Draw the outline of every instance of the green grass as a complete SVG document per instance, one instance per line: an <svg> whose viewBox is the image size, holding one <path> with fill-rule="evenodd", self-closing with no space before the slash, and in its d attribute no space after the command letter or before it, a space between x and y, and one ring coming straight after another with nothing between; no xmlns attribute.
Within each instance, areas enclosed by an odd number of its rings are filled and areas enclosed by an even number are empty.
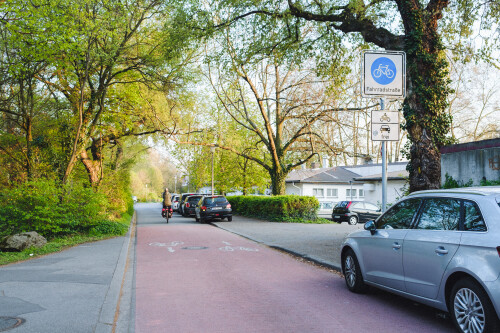
<svg viewBox="0 0 500 333"><path fill-rule="evenodd" d="M318 218L314 220L308 220L298 218L294 219L290 219L284 222L292 223L296 223L315 224L336 224L336 222L323 218Z"/></svg>
<svg viewBox="0 0 500 333"><path fill-rule="evenodd" d="M54 238L48 241L46 245L40 248L31 247L21 252L0 252L0 266L26 260L61 251L74 246L85 243L98 241L115 237L125 235L131 220L131 215L125 214L118 222L109 222L103 223L104 228L95 228L91 230L90 234L80 234ZM111 228L108 226L114 224L118 225Z"/></svg>

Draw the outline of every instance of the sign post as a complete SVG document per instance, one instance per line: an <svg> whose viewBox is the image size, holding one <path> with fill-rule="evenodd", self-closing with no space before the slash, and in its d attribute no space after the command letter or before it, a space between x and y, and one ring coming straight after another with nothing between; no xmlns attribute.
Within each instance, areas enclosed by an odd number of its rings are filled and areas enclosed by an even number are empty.
<svg viewBox="0 0 500 333"><path fill-rule="evenodd" d="M382 211L385 212L387 203L387 141L398 141L400 125L399 118L399 112L395 111L385 111L385 98L404 99L406 92L406 60L404 52L388 51L378 51L366 50L362 52L361 74L362 72L361 89L362 97L367 98L371 98L380 97L380 111L372 111L371 124L371 133L372 141L382 141Z"/></svg>

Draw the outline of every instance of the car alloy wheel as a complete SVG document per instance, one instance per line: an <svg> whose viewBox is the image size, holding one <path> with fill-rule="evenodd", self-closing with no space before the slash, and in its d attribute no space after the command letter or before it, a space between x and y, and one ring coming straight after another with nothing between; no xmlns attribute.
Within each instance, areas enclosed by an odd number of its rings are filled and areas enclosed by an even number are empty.
<svg viewBox="0 0 500 333"><path fill-rule="evenodd" d="M342 269L344 276L346 284L349 290L356 293L363 293L367 291L368 287L364 282L358 260L353 250L349 248L343 256Z"/></svg>
<svg viewBox="0 0 500 333"><path fill-rule="evenodd" d="M477 282L469 278L465 278L458 281L453 287L450 300L450 312L457 328L463 333L488 333L499 332L500 328L500 321L487 294Z"/></svg>
<svg viewBox="0 0 500 333"><path fill-rule="evenodd" d="M463 333L480 333L484 332L485 322L485 317L484 308L478 296L470 289L466 288L458 290L454 298L454 313L458 324Z"/></svg>
<svg viewBox="0 0 500 333"><path fill-rule="evenodd" d="M349 219L348 223L350 224L348 225L356 225L358 222L358 218L355 216L350 216Z"/></svg>
<svg viewBox="0 0 500 333"><path fill-rule="evenodd" d="M352 256L348 255L347 255L345 259L345 262L344 273L347 285L351 288L355 287L356 277L356 268Z"/></svg>

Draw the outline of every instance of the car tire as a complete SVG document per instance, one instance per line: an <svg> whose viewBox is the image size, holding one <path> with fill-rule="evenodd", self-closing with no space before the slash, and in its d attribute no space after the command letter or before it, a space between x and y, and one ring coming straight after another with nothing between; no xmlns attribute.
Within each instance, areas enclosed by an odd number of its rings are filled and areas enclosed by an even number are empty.
<svg viewBox="0 0 500 333"><path fill-rule="evenodd" d="M348 222L349 225L356 225L358 222L358 218L355 216L350 216Z"/></svg>
<svg viewBox="0 0 500 333"><path fill-rule="evenodd" d="M460 333L470 332L487 333L500 332L500 321L488 296L480 284L471 278L463 278L456 282L452 288L448 302L448 307L452 320Z"/></svg>
<svg viewBox="0 0 500 333"><path fill-rule="evenodd" d="M232 216L228 216L230 217L227 217L227 221L230 222L232 221Z"/></svg>
<svg viewBox="0 0 500 333"><path fill-rule="evenodd" d="M364 293L368 290L368 286L364 282L358 260L353 250L348 249L344 255L342 259L342 272L343 272L346 284L349 290L356 293Z"/></svg>

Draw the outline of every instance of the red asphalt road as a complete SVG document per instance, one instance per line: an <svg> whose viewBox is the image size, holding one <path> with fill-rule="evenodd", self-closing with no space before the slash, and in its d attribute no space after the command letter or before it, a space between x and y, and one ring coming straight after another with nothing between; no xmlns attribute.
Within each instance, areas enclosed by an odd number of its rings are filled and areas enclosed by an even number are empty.
<svg viewBox="0 0 500 333"><path fill-rule="evenodd" d="M349 292L340 276L327 270L297 260L290 256L210 225L192 224L171 224L151 226L137 226L136 299L136 332L214 333L277 332L420 332L455 332L449 321L437 317L432 309L383 292L371 292L365 295L359 295Z"/></svg>

